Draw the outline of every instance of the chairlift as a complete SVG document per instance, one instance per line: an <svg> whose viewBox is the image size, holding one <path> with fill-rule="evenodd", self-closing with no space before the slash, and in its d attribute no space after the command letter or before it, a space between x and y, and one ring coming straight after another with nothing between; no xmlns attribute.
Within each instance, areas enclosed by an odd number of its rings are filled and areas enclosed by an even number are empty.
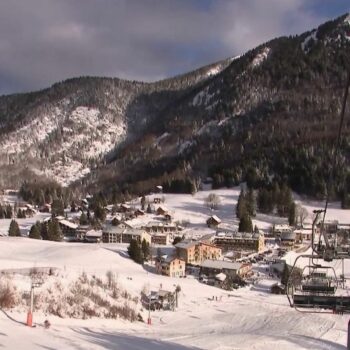
<svg viewBox="0 0 350 350"><path fill-rule="evenodd" d="M309 268L309 274L302 279L301 287L301 291L305 294L307 293L312 294L335 294L336 289L338 284L337 277L335 271L333 267L325 266L305 266L302 274L304 277L304 271ZM329 270L333 272L333 276L329 276L326 272ZM320 271L325 270L322 272Z"/></svg>
<svg viewBox="0 0 350 350"><path fill-rule="evenodd" d="M350 296L335 295L338 285L338 281L335 270L333 267L314 264L314 259L320 259L322 258L314 255L300 255L295 261L290 273L287 285L286 291L290 306L301 312L310 313L332 313L337 312L346 313L350 313ZM298 260L302 258L307 258L312 259L312 265L305 266L302 271L302 279L296 281L294 272L296 268ZM309 272L305 275L308 270Z"/></svg>

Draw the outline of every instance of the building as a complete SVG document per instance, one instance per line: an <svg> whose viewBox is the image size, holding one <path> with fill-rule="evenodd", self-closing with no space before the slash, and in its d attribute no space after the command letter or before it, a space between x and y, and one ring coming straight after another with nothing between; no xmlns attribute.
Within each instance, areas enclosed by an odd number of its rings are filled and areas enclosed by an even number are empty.
<svg viewBox="0 0 350 350"><path fill-rule="evenodd" d="M184 277L185 275L185 268L186 266L185 261L174 256L166 256L162 257L156 258L155 267L156 267L156 271L158 274L165 275L171 277Z"/></svg>
<svg viewBox="0 0 350 350"><path fill-rule="evenodd" d="M339 222L336 220L332 220L334 221L325 221L323 227L325 232L329 234L333 234L337 233L338 229ZM318 225L319 228L321 228L322 223L321 221Z"/></svg>
<svg viewBox="0 0 350 350"><path fill-rule="evenodd" d="M293 231L296 236L296 242L310 241L312 237L312 230L304 229L298 229Z"/></svg>
<svg viewBox="0 0 350 350"><path fill-rule="evenodd" d="M85 242L94 243L100 243L102 240L102 232L101 230L97 231L93 230L89 230L91 231L86 232L85 237Z"/></svg>
<svg viewBox="0 0 350 350"><path fill-rule="evenodd" d="M156 214L159 215L164 215L168 213L168 209L164 206L159 206L156 210Z"/></svg>
<svg viewBox="0 0 350 350"><path fill-rule="evenodd" d="M77 229L76 230L76 239L79 241L83 241L85 238L86 233L90 230L91 230L91 226L87 225L79 225Z"/></svg>
<svg viewBox="0 0 350 350"><path fill-rule="evenodd" d="M208 227L216 227L221 224L221 219L219 218L215 215L211 216L206 222Z"/></svg>
<svg viewBox="0 0 350 350"><path fill-rule="evenodd" d="M215 245L199 241L182 241L175 245L177 254L178 257L184 260L187 264L198 265L203 261L207 259L221 259L221 249Z"/></svg>
<svg viewBox="0 0 350 350"><path fill-rule="evenodd" d="M151 235L145 231L141 229L137 229L123 228L110 225L104 227L102 231L102 241L105 243L130 243L132 239L136 240L141 243L145 239L151 245Z"/></svg>
<svg viewBox="0 0 350 350"><path fill-rule="evenodd" d="M288 233L292 232L292 227L286 224L276 224L278 225L274 225L273 231L274 231L275 236L279 237L284 233Z"/></svg>
<svg viewBox="0 0 350 350"><path fill-rule="evenodd" d="M288 250L292 250L296 242L296 236L295 232L283 232L280 237L281 247Z"/></svg>
<svg viewBox="0 0 350 350"><path fill-rule="evenodd" d="M228 261L218 260L204 260L200 266L200 275L204 275L210 278L215 278L218 274L222 273L231 278L242 277L242 278L250 275L252 270L252 265L248 263L241 263Z"/></svg>
<svg viewBox="0 0 350 350"><path fill-rule="evenodd" d="M173 235L171 233L165 232L167 233L153 233L151 236L151 243L157 245L169 245L172 243L173 239Z"/></svg>
<svg viewBox="0 0 350 350"><path fill-rule="evenodd" d="M155 222L151 222L146 225L145 225L140 228L144 230L147 232L152 234L157 233L170 233L177 234L178 232L178 227L174 224L165 224L161 222L153 221Z"/></svg>
<svg viewBox="0 0 350 350"><path fill-rule="evenodd" d="M265 248L265 242L263 234L259 233L245 233L237 232L233 233L227 232L218 232L213 239L214 244L222 249L222 251L237 251L258 252L262 252Z"/></svg>

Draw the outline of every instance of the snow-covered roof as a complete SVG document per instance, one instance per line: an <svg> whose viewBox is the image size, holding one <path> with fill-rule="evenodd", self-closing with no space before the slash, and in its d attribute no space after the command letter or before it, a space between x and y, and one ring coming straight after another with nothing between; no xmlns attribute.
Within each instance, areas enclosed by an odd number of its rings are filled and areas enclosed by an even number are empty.
<svg viewBox="0 0 350 350"><path fill-rule="evenodd" d="M214 215L212 216L208 219L212 219L219 223L221 223L221 220L218 216Z"/></svg>
<svg viewBox="0 0 350 350"><path fill-rule="evenodd" d="M290 228L292 227L286 224L277 224L276 226L275 224L274 230L277 231L291 231L292 228Z"/></svg>
<svg viewBox="0 0 350 350"><path fill-rule="evenodd" d="M94 237L101 238L102 236L102 230L97 231L95 230L91 230L87 232L86 233L86 237Z"/></svg>
<svg viewBox="0 0 350 350"><path fill-rule="evenodd" d="M174 246L177 248L187 249L192 247L196 245L197 243L198 242L190 241L183 241L178 243Z"/></svg>
<svg viewBox="0 0 350 350"><path fill-rule="evenodd" d="M168 210L165 206L160 205L159 207L158 205L157 211L160 210L164 211L165 212L169 211Z"/></svg>
<svg viewBox="0 0 350 350"><path fill-rule="evenodd" d="M240 263L227 261L221 260L206 260L202 262L201 267L217 269L237 270L238 270L241 268L242 264Z"/></svg>
<svg viewBox="0 0 350 350"><path fill-rule="evenodd" d="M295 240L296 236L295 232L282 232L281 235L281 240Z"/></svg>
<svg viewBox="0 0 350 350"><path fill-rule="evenodd" d="M67 220L63 219L64 220L59 220L59 223L65 226L69 227L73 229L77 229L78 227L78 225L71 222Z"/></svg>

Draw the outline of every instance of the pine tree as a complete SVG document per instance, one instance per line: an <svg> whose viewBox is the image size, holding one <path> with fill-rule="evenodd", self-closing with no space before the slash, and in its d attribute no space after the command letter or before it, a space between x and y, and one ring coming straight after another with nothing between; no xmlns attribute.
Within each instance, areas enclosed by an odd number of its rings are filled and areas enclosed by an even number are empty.
<svg viewBox="0 0 350 350"><path fill-rule="evenodd" d="M144 210L145 210L146 199L144 195L141 197L141 209Z"/></svg>
<svg viewBox="0 0 350 350"><path fill-rule="evenodd" d="M52 203L51 210L53 218L54 217L59 216L63 216L64 214L64 205L62 200L60 199L55 199Z"/></svg>
<svg viewBox="0 0 350 350"><path fill-rule="evenodd" d="M150 254L150 247L148 242L144 239L143 238L141 246L143 257L144 260L147 261L148 261Z"/></svg>
<svg viewBox="0 0 350 350"><path fill-rule="evenodd" d="M9 219L13 217L12 216L13 214L11 205L10 204L6 206L5 211L5 218Z"/></svg>
<svg viewBox="0 0 350 350"><path fill-rule="evenodd" d="M147 210L147 213L152 213L152 209L150 204L148 204L147 208L146 212Z"/></svg>
<svg viewBox="0 0 350 350"><path fill-rule="evenodd" d="M104 207L98 202L95 207L94 210L94 215L95 219L102 221L104 221L106 217L106 213Z"/></svg>
<svg viewBox="0 0 350 350"><path fill-rule="evenodd" d="M48 226L46 222L43 222L38 225L40 232L40 234L43 240L49 240L48 230Z"/></svg>
<svg viewBox="0 0 350 350"><path fill-rule="evenodd" d="M5 216L4 209L0 203L0 219L3 219Z"/></svg>
<svg viewBox="0 0 350 350"><path fill-rule="evenodd" d="M10 226L9 228L8 235L13 237L17 236L17 237L21 236L20 230L18 224L15 220L11 220Z"/></svg>
<svg viewBox="0 0 350 350"><path fill-rule="evenodd" d="M296 213L296 206L294 202L292 202L289 208L288 219L289 224L290 226L294 226L295 225Z"/></svg>
<svg viewBox="0 0 350 350"><path fill-rule="evenodd" d="M135 261L136 263L143 264L144 261L143 256L142 249L140 245L137 241L137 240L132 239L128 248L128 253L131 259Z"/></svg>
<svg viewBox="0 0 350 350"><path fill-rule="evenodd" d="M242 189L238 198L238 199L236 207L236 217L239 219L241 219L247 212L246 198L246 194L244 190Z"/></svg>
<svg viewBox="0 0 350 350"><path fill-rule="evenodd" d="M289 269L287 264L284 264L284 266L281 277L281 283L286 286L289 278Z"/></svg>
<svg viewBox="0 0 350 350"><path fill-rule="evenodd" d="M256 213L256 202L255 198L254 191L250 188L246 194L245 198L247 211L248 213L251 217L255 217Z"/></svg>
<svg viewBox="0 0 350 350"><path fill-rule="evenodd" d="M80 225L88 225L89 221L87 216L83 211L82 213L79 220Z"/></svg>
<svg viewBox="0 0 350 350"><path fill-rule="evenodd" d="M40 228L40 223L38 222L36 223L31 227L29 235L29 238L36 239L41 239Z"/></svg>
<svg viewBox="0 0 350 350"><path fill-rule="evenodd" d="M250 214L246 214L242 216L239 223L239 227L238 231L241 232L253 232L253 227L251 217L248 215Z"/></svg>
<svg viewBox="0 0 350 350"><path fill-rule="evenodd" d="M56 219L52 219L49 223L48 228L48 239L52 241L61 241L62 239L62 232L59 225L58 221Z"/></svg>

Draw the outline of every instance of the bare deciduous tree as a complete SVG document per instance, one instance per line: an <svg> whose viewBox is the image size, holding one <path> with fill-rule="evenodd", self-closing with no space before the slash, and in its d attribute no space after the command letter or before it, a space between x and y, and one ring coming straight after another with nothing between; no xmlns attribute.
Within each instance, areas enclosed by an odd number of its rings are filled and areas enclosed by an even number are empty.
<svg viewBox="0 0 350 350"><path fill-rule="evenodd" d="M296 220L297 224L299 221L300 225L304 225L303 224L305 220L308 216L309 215L307 209L299 204L297 204L296 207L295 211L296 215Z"/></svg>
<svg viewBox="0 0 350 350"><path fill-rule="evenodd" d="M221 201L218 195L214 194L215 193L210 193L206 199L205 197L205 205L212 210L217 209L219 206L221 202Z"/></svg>

